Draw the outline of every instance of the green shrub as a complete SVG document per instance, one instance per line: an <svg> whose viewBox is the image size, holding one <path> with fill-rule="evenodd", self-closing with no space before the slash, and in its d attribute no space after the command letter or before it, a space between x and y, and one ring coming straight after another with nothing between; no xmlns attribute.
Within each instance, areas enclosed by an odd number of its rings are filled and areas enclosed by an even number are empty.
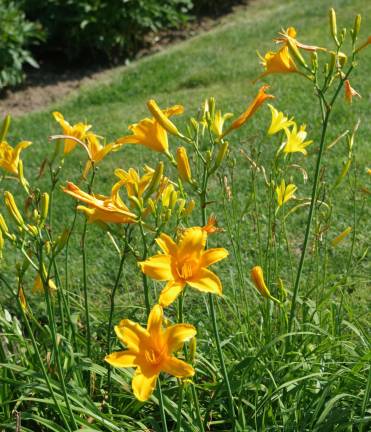
<svg viewBox="0 0 371 432"><path fill-rule="evenodd" d="M22 82L24 75L22 68L25 62L34 67L38 67L38 65L28 49L30 45L42 39L43 34L39 25L26 20L25 16L16 3L0 0L0 89L10 85L16 85Z"/></svg>
<svg viewBox="0 0 371 432"><path fill-rule="evenodd" d="M113 61L125 55L131 55L135 53L143 40L143 35L149 31L153 31L172 26L177 26L187 19L187 13L192 7L191 0L62 0L23 0L23 6L28 18L32 20L39 20L47 32L47 42L46 51L57 52L68 59L80 62L93 59Z"/></svg>

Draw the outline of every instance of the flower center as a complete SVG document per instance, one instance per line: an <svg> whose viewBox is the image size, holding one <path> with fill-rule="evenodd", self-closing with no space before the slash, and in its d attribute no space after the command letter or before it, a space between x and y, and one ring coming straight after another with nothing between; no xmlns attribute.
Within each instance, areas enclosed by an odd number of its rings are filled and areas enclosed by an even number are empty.
<svg viewBox="0 0 371 432"><path fill-rule="evenodd" d="M157 366L162 362L164 354L164 350L158 351L160 350L154 349L150 349L145 351L145 357L146 361L152 365Z"/></svg>
<svg viewBox="0 0 371 432"><path fill-rule="evenodd" d="M190 279L196 273L197 269L197 263L198 262L193 259L188 259L179 264L178 262L178 273L181 279L186 280Z"/></svg>

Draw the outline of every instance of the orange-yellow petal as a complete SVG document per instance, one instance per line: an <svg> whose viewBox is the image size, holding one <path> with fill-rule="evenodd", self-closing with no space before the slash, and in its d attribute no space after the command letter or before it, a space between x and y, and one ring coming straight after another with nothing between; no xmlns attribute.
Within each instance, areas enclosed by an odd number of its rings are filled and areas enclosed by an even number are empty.
<svg viewBox="0 0 371 432"><path fill-rule="evenodd" d="M222 293L222 285L220 280L217 275L205 268L201 268L190 280L187 280L187 283L192 287L202 292L207 292L216 294L221 295Z"/></svg>
<svg viewBox="0 0 371 432"><path fill-rule="evenodd" d="M177 324L170 326L166 329L165 334L165 338L168 348L168 353L169 355L174 352L178 351L182 348L184 343L188 341L196 335L196 330L194 326L189 324Z"/></svg>
<svg viewBox="0 0 371 432"><path fill-rule="evenodd" d="M193 367L185 362L174 357L169 357L166 362L165 361L161 369L165 372L176 377L180 378L193 376L195 373L195 371Z"/></svg>
<svg viewBox="0 0 371 432"><path fill-rule="evenodd" d="M161 335L162 329L163 315L163 311L162 307L158 304L156 304L152 309L148 317L147 327L147 331L149 332L151 337L154 337L159 338Z"/></svg>
<svg viewBox="0 0 371 432"><path fill-rule="evenodd" d="M207 267L225 258L229 255L228 251L224 248L212 248L207 250L202 254L200 262L200 267Z"/></svg>
<svg viewBox="0 0 371 432"><path fill-rule="evenodd" d="M125 351L115 352L110 354L105 357L105 361L109 363L111 365L115 367L135 367L137 366L136 362L137 354L129 350Z"/></svg>
<svg viewBox="0 0 371 432"><path fill-rule="evenodd" d="M185 283L183 282L169 281L168 283L162 291L159 298L159 304L164 307L166 307L173 303L185 287Z"/></svg>
<svg viewBox="0 0 371 432"><path fill-rule="evenodd" d="M206 245L207 237L207 233L200 227L193 227L185 230L182 235L179 242L178 251L178 256L180 257L196 255L201 253L204 249Z"/></svg>
<svg viewBox="0 0 371 432"><path fill-rule="evenodd" d="M156 242L161 249L166 254L172 255L176 253L177 249L177 245L176 244L168 234L162 233L156 240Z"/></svg>
<svg viewBox="0 0 371 432"><path fill-rule="evenodd" d="M163 254L153 256L145 261L138 263L143 273L152 278L161 281L172 280L173 276L171 268L171 257Z"/></svg>
<svg viewBox="0 0 371 432"><path fill-rule="evenodd" d="M139 324L127 319L123 319L125 320L120 321L119 325L115 326L115 332L117 336L133 353L137 353L145 347L147 346L149 339L149 335L148 331L139 325Z"/></svg>
<svg viewBox="0 0 371 432"><path fill-rule="evenodd" d="M132 387L134 394L137 399L141 401L145 401L149 399L153 392L155 388L158 374L150 375L147 376L143 374L140 368L137 369L132 381Z"/></svg>

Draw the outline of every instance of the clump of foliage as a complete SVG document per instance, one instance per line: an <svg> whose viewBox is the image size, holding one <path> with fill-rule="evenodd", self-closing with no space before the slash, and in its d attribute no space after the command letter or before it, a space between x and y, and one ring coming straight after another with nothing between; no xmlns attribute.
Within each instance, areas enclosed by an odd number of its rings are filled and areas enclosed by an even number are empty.
<svg viewBox="0 0 371 432"><path fill-rule="evenodd" d="M39 67L28 47L43 39L43 33L39 25L26 19L24 14L16 3L0 0L0 15L1 19L0 32L0 89L10 85L14 86L22 82L24 77L23 67L25 63L35 67Z"/></svg>

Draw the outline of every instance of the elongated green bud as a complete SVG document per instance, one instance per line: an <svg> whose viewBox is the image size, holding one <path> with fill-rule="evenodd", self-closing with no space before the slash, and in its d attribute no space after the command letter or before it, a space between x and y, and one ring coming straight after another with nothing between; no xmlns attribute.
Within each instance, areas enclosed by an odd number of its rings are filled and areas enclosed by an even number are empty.
<svg viewBox="0 0 371 432"><path fill-rule="evenodd" d="M3 235L1 229L0 232L0 260L3 257L2 252L5 243Z"/></svg>
<svg viewBox="0 0 371 432"><path fill-rule="evenodd" d="M10 215L16 223L17 225L22 227L23 229L25 226L25 224L16 204L13 196L9 191L5 191L4 194L4 198L5 204Z"/></svg>
<svg viewBox="0 0 371 432"><path fill-rule="evenodd" d="M0 142L4 141L5 140L10 126L11 121L11 117L9 114L5 116L0 132Z"/></svg>
<svg viewBox="0 0 371 432"><path fill-rule="evenodd" d="M330 54L330 62L328 66L328 73L325 75L329 76L332 76L333 73L335 68L337 57L335 52L333 51L331 51Z"/></svg>
<svg viewBox="0 0 371 432"><path fill-rule="evenodd" d="M307 67L307 65L296 44L292 42L292 41L289 37L287 40L288 46L290 53L302 66Z"/></svg>
<svg viewBox="0 0 371 432"><path fill-rule="evenodd" d="M187 152L185 147L178 147L176 157L178 174L181 179L182 180L191 183L192 181L192 177L191 170L188 157Z"/></svg>
<svg viewBox="0 0 371 432"><path fill-rule="evenodd" d="M329 11L330 28L332 36L337 46L339 46L340 45L337 37L337 23L335 10L332 7Z"/></svg>
<svg viewBox="0 0 371 432"><path fill-rule="evenodd" d="M215 115L215 112L216 102L214 97L210 97L208 101L210 115L211 119L213 119Z"/></svg>
<svg viewBox="0 0 371 432"><path fill-rule="evenodd" d="M155 101L155 100L152 99L147 102L147 106L149 110L154 117L163 128L171 134L177 136L182 136L182 135L174 124L168 118L162 111L159 107Z"/></svg>
<svg viewBox="0 0 371 432"><path fill-rule="evenodd" d="M40 218L39 227L43 227L44 226L47 219L48 214L49 210L49 203L50 199L49 198L49 194L45 192L45 193L42 194L41 199L41 211Z"/></svg>
<svg viewBox="0 0 371 432"><path fill-rule="evenodd" d="M230 144L226 141L224 141L221 145L219 149L219 151L216 157L215 162L214 168L215 170L219 168L225 158L226 155L228 151L229 145Z"/></svg>
<svg viewBox="0 0 371 432"><path fill-rule="evenodd" d="M152 195L158 188L163 177L164 167L164 165L162 161L160 161L157 166L155 172L154 172L150 183L146 191L145 196L146 198Z"/></svg>
<svg viewBox="0 0 371 432"><path fill-rule="evenodd" d="M357 39L360 30L361 24L361 16L359 13L355 18L355 20L352 35L353 43L355 43Z"/></svg>
<svg viewBox="0 0 371 432"><path fill-rule="evenodd" d="M5 234L9 234L9 231L6 223L4 218L1 213L0 216L0 231L1 231Z"/></svg>
<svg viewBox="0 0 371 432"><path fill-rule="evenodd" d="M70 230L66 228L62 233L57 239L55 243L55 252L58 253L64 248L67 243L70 234Z"/></svg>
<svg viewBox="0 0 371 432"><path fill-rule="evenodd" d="M196 337L193 337L190 341L189 347L190 349L190 359L189 359L191 364L193 364L195 360L196 354L197 345L197 341Z"/></svg>

